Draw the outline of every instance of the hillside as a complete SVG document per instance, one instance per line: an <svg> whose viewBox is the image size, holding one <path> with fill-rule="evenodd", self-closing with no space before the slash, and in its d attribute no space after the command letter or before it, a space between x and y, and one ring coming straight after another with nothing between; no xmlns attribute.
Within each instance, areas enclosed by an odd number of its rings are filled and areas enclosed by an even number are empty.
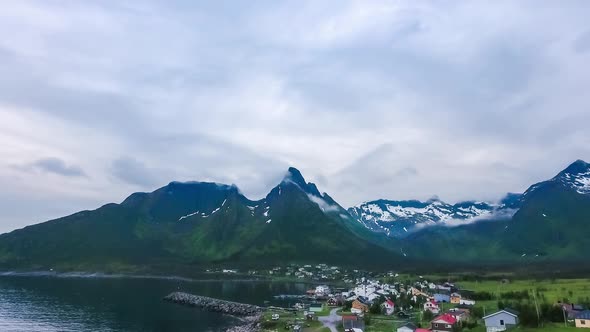
<svg viewBox="0 0 590 332"><path fill-rule="evenodd" d="M578 261L590 246L590 165L582 161L577 161L551 179L533 185L523 194L509 194L497 204L467 202L450 205L435 199L427 202L378 200L347 210L325 193L321 193L313 183L307 183L298 170L290 168L282 181L260 200L250 200L242 194L236 186L198 182L173 182L151 193L135 193L119 204L108 204L92 211L86 211L0 235L0 270L21 269L103 270L118 271L142 267L160 272L214 264L269 265L297 262L323 262L359 267L367 266L407 268L453 263L463 266L547 264L559 264Z"/></svg>
<svg viewBox="0 0 590 332"><path fill-rule="evenodd" d="M307 183L296 169L290 168L285 178L263 200L253 201L243 196L235 186L196 182L185 183L173 182L151 193L134 193L120 204L109 204L92 211L86 211L0 235L0 265L4 269L16 268L39 269L84 269L144 265L203 265L222 262L233 262L257 264L325 261L364 265L379 263L378 256L396 258L391 252L358 236L363 233L342 207L338 205L326 194L321 194L314 184Z"/></svg>
<svg viewBox="0 0 590 332"><path fill-rule="evenodd" d="M578 160L551 179L533 185L517 200L520 207L510 220L493 220L455 227L429 227L412 234L402 241L402 249L408 256L426 258L436 253L437 259L449 262L532 264L553 264L579 261L590 246L589 234L590 216L590 164Z"/></svg>

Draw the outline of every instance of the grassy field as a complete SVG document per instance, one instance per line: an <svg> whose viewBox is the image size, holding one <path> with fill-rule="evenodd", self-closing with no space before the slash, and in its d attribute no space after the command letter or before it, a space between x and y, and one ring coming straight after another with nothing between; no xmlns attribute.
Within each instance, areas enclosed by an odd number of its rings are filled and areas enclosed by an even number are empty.
<svg viewBox="0 0 590 332"><path fill-rule="evenodd" d="M482 281L463 281L457 284L463 289L479 292L485 291L493 294L500 299L501 293L527 290L532 291L536 290L544 297L540 301L552 304L563 301L577 303L588 301L586 299L590 298L590 279L553 279L551 280L512 280L507 283L503 283L499 281L488 280ZM488 301L478 301L477 306L484 307L487 313L497 309L497 305L498 299Z"/></svg>

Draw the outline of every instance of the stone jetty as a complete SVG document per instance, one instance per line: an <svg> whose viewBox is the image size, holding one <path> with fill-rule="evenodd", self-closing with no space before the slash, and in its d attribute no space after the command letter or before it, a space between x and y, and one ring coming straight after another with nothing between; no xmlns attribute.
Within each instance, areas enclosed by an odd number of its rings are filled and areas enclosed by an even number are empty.
<svg viewBox="0 0 590 332"><path fill-rule="evenodd" d="M176 303L200 308L209 311L222 313L235 316L256 316L261 314L263 310L261 307L253 305L222 300L208 297L195 295L182 292L173 292L165 297L164 300Z"/></svg>

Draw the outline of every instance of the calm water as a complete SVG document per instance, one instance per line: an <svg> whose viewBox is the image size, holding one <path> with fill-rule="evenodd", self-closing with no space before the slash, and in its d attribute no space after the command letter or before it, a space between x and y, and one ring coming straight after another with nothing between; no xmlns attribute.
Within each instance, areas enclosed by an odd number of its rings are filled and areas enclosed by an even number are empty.
<svg viewBox="0 0 590 332"><path fill-rule="evenodd" d="M219 314L206 312L165 302L160 299L169 293L178 290L208 296L241 302L262 305L266 299L277 305L286 305L290 303L273 300L273 295L284 294L303 294L307 287L303 284L283 283L226 281L193 282L170 280L140 279L29 277L2 277L0 279L0 331L28 332L39 331L203 331L223 331L235 322L234 318Z"/></svg>

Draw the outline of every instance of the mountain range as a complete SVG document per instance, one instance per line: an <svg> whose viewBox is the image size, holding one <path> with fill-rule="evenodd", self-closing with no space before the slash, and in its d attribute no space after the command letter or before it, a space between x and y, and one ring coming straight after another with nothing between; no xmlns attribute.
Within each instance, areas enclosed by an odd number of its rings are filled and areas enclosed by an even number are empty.
<svg viewBox="0 0 590 332"><path fill-rule="evenodd" d="M150 193L134 193L119 204L110 203L92 211L85 211L0 235L0 270L33 270L136 271L142 268L156 271L189 270L194 267L214 264L263 265L293 262L325 262L354 266L392 266L427 265L434 261L477 265L488 264L521 264L525 261L546 264L579 260L590 246L590 165L579 159L550 180L535 184L522 194L509 194L497 203L465 202L450 204L434 199L425 202L415 201L375 200L346 209L312 183L308 183L297 169L289 168L283 180L261 200L251 200L244 196L236 186L201 182L173 182Z"/></svg>

